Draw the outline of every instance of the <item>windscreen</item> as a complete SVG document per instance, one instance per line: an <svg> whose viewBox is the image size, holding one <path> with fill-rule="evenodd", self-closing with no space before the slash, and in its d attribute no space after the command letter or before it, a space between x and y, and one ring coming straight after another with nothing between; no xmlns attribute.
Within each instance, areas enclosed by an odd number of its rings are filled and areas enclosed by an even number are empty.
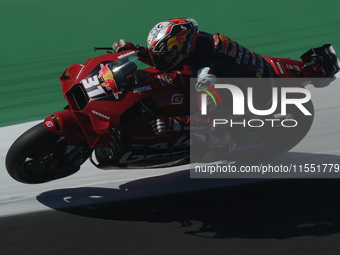
<svg viewBox="0 0 340 255"><path fill-rule="evenodd" d="M121 101L132 87L138 84L144 83L150 78L148 73L143 70L150 67L150 66L142 62L138 59L137 52L132 54L126 55L115 61L103 61L93 70L87 78L81 81L90 100L98 100Z"/></svg>

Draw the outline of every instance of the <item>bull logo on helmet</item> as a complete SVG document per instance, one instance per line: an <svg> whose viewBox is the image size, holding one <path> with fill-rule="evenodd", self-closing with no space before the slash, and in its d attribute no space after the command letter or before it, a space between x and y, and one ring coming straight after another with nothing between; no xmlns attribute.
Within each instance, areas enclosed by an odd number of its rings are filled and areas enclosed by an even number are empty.
<svg viewBox="0 0 340 255"><path fill-rule="evenodd" d="M175 46L177 47L177 50L178 52L182 50L184 43L186 40L187 35L191 32L191 29L188 29L182 25L181 26L181 31L169 39L167 43L167 48L170 49Z"/></svg>
<svg viewBox="0 0 340 255"><path fill-rule="evenodd" d="M117 85L112 72L108 66L108 64L105 65L105 66L102 64L100 64L101 70L99 71L98 80L100 81L101 85L102 86L106 88L106 90L111 90L112 92L112 93L116 99L119 99L119 94L120 94L125 90L123 89L119 89Z"/></svg>

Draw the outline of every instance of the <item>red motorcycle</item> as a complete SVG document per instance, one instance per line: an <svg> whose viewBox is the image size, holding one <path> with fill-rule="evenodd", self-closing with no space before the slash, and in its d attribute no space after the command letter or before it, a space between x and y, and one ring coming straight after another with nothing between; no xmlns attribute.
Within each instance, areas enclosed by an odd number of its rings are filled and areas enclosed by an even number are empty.
<svg viewBox="0 0 340 255"><path fill-rule="evenodd" d="M82 65L77 63L68 67L60 77L63 93L68 103L64 110L54 113L39 124L28 130L15 141L9 150L6 157L6 168L11 177L20 182L27 183L42 183L68 176L78 171L83 163L88 159L97 167L102 168L125 167L158 167L171 166L186 163L190 156L190 133L169 132L162 136L154 134L149 122L160 116L165 117L190 115L190 72L188 68L170 73L162 73L153 67L148 66L139 60L137 51L126 51L119 53L109 53L89 59ZM264 57L272 66L277 77L328 77L332 78L339 69L339 61L331 45L324 46L310 50L301 56L302 61L298 61L287 58L278 58ZM262 134L260 139L270 141L261 148L246 148L237 153L240 160L255 158L262 159L269 158L287 151L296 145L307 133L312 123L312 118L308 118L296 134L289 133L289 139L283 136L276 139L267 134ZM314 112L311 100L307 107L309 111ZM244 133L240 139L240 145L244 139L250 141ZM273 148L278 147L276 143L281 143L280 148L273 153ZM317 86L324 86L328 84L317 84ZM286 140L282 147L282 139Z"/></svg>

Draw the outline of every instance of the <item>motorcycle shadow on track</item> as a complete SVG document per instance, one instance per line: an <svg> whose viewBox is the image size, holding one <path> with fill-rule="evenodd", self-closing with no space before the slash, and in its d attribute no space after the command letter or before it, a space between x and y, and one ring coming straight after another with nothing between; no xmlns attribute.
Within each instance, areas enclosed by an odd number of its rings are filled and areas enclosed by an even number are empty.
<svg viewBox="0 0 340 255"><path fill-rule="evenodd" d="M43 193L36 197L40 203L56 210L75 215L108 220L119 221L161 223L178 222L184 234L207 238L231 238L235 237L256 239L267 238L282 239L299 236L325 236L340 232L340 205L339 201L340 187L340 179L286 179L252 182L248 180L212 179L190 179L189 170L156 177L142 179L123 184L119 189L83 187L79 188L54 190ZM318 155L320 161L327 158L328 161L340 162L340 157L332 155ZM311 154L299 153L289 153L288 158L303 158Z"/></svg>

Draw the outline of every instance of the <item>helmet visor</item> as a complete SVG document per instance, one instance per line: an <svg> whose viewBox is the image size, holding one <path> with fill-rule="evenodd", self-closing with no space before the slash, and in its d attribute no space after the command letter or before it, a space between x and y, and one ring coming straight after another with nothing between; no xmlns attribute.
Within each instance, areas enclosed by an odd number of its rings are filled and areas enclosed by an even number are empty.
<svg viewBox="0 0 340 255"><path fill-rule="evenodd" d="M171 71L170 68L174 66L174 63L178 61L179 54L178 53L176 48L172 48L172 49L166 52L160 52L154 53L150 52L150 56L154 66L159 70L162 71Z"/></svg>

